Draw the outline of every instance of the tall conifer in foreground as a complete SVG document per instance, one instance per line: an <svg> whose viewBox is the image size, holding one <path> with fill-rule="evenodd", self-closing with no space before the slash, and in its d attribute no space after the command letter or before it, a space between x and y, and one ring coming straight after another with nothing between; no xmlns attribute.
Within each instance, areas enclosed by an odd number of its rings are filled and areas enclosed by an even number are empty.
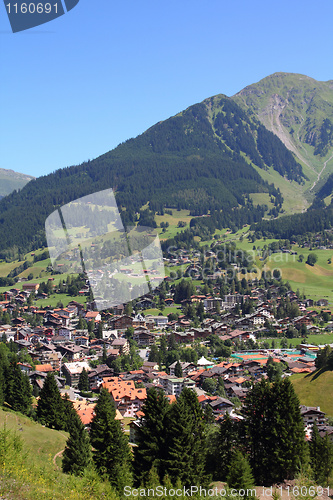
<svg viewBox="0 0 333 500"><path fill-rule="evenodd" d="M310 463L313 473L314 480L320 485L323 486L328 484L329 477L333 469L333 444L330 440L327 434L323 437L320 436L317 426L314 424L313 426L311 440L309 444L310 454Z"/></svg>
<svg viewBox="0 0 333 500"><path fill-rule="evenodd" d="M142 408L144 415L141 419L140 426L138 433L138 439L137 446L134 450L134 471L137 484L144 483L148 480L149 473L153 467L162 482L165 472L166 448L166 416L170 406L168 400L162 391L157 391L154 387L147 390L147 397L145 403Z"/></svg>
<svg viewBox="0 0 333 500"><path fill-rule="evenodd" d="M233 457L229 465L229 472L227 476L227 483L229 487L239 491L240 490L245 490L245 494L241 497L247 499L256 497L255 484L250 465L246 457L242 453L242 452L238 450L233 453Z"/></svg>
<svg viewBox="0 0 333 500"><path fill-rule="evenodd" d="M304 424L300 413L299 402L289 379L283 379L271 385L263 379L248 393L243 411L246 421L246 441L250 454L250 461L255 479L258 484L269 485L287 479L293 479L302 464L306 463L307 458L307 446L305 441Z"/></svg>
<svg viewBox="0 0 333 500"><path fill-rule="evenodd" d="M46 377L40 395L37 406L37 420L48 427L60 430L65 428L65 423L64 404L59 391L56 381L52 372L49 372Z"/></svg>
<svg viewBox="0 0 333 500"><path fill-rule="evenodd" d="M174 485L178 480L183 486L200 485L205 485L207 478L205 474L205 455L204 415L198 401L197 395L190 389L184 388L181 393L176 403L173 404L167 418L167 426L166 441L167 449L166 472Z"/></svg>
<svg viewBox="0 0 333 500"><path fill-rule="evenodd" d="M91 446L88 434L84 427L83 423L81 421L79 416L76 414L72 416L72 420L70 426L70 435L66 443L66 446L63 454L62 467L63 472L73 474L78 476L83 474L85 469L90 466L92 455L91 450Z"/></svg>
<svg viewBox="0 0 333 500"><path fill-rule="evenodd" d="M127 485L131 485L131 454L127 439L122 430L119 421L115 419L116 414L115 407L107 390L103 388L100 393L95 409L95 414L91 423L90 438L93 449L93 460L99 474L107 476L111 484L115 486L120 491Z"/></svg>

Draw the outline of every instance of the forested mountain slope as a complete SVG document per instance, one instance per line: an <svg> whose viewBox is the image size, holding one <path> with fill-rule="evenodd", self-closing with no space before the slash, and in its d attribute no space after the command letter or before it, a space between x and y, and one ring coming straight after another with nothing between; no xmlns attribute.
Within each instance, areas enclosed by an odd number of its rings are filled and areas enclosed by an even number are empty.
<svg viewBox="0 0 333 500"><path fill-rule="evenodd" d="M213 210L225 212L227 222L232 220L242 208L242 222L253 222L262 218L263 210L252 205L250 193L269 193L277 212L281 208L282 200L281 193L261 178L260 172L272 170L297 185L304 183L302 168L287 148L252 115L244 111L230 98L219 95L192 106L177 115L155 125L136 138L131 139L96 159L79 165L59 170L51 174L32 181L19 192L10 195L0 201L0 229L2 237L0 243L1 256L34 249L45 243L44 226L45 219L56 207L87 194L111 187L115 189L118 204L124 209L122 214L125 222L133 222L142 206L149 202L151 211L160 211L165 207L187 208L194 215L203 215ZM141 214L141 223L152 223L153 214L146 211Z"/></svg>

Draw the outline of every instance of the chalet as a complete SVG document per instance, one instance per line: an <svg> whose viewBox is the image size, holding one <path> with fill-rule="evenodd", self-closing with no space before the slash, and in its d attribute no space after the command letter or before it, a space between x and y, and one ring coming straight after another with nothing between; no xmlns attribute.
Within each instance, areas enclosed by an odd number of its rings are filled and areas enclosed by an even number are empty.
<svg viewBox="0 0 333 500"><path fill-rule="evenodd" d="M134 330L133 339L137 342L139 346L146 346L153 345L155 342L155 335L146 328L141 327Z"/></svg>
<svg viewBox="0 0 333 500"><path fill-rule="evenodd" d="M40 284L38 283L23 283L22 288L23 291L26 291L32 293L36 293L38 291Z"/></svg>
<svg viewBox="0 0 333 500"><path fill-rule="evenodd" d="M311 426L315 423L317 426L320 425L325 425L326 421L325 413L319 409L321 408L319 407L310 407L302 405L300 405L301 414L303 419L304 425L307 426Z"/></svg>
<svg viewBox="0 0 333 500"><path fill-rule="evenodd" d="M125 330L130 327L131 327L133 322L133 318L131 316L127 315L123 315L121 316L117 316L113 317L110 321L110 325L112 329L117 330Z"/></svg>
<svg viewBox="0 0 333 500"><path fill-rule="evenodd" d="M120 353L121 354L129 354L130 350L130 348L128 340L125 338L117 338L112 341L111 345L113 349L117 349Z"/></svg>
<svg viewBox="0 0 333 500"><path fill-rule="evenodd" d="M70 361L73 361L78 360L83 357L83 356L86 351L81 347L83 346L78 346L72 343L64 345L60 344L57 346L57 350Z"/></svg>
<svg viewBox="0 0 333 500"><path fill-rule="evenodd" d="M85 320L88 321L95 320L93 321L97 322L101 321L101 314L97 311L88 311L85 315Z"/></svg>
<svg viewBox="0 0 333 500"><path fill-rule="evenodd" d="M107 365L103 364L99 365L88 374L89 384L90 390L94 390L99 388L103 381L103 377L108 377L113 375L113 372Z"/></svg>
<svg viewBox="0 0 333 500"><path fill-rule="evenodd" d="M225 415L226 413L230 413L234 406L234 404L226 398L218 397L217 399L209 402L209 404L213 410L214 414L221 414Z"/></svg>
<svg viewBox="0 0 333 500"><path fill-rule="evenodd" d="M159 328L164 328L166 327L168 322L168 318L164 316L156 316L148 315L146 318L154 321L156 327Z"/></svg>

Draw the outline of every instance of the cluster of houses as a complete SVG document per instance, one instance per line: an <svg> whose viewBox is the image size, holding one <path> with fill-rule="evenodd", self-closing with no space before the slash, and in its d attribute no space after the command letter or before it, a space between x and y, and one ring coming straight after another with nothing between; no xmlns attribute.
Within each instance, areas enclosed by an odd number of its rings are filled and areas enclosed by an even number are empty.
<svg viewBox="0 0 333 500"><path fill-rule="evenodd" d="M165 315L124 314L124 305L114 308L113 314L94 311L92 304L84 305L73 300L64 308L39 308L25 303L31 292L38 293L38 286L31 283L24 283L22 290L12 289L6 292L0 307L3 312L15 313L11 325L0 325L0 335L3 340L16 342L19 350L25 349L33 360L34 368L26 363L21 363L21 367L28 375L37 396L49 371L55 372L59 389L63 392L68 392L84 424L89 427L93 414L95 402L80 398L77 388L81 372L85 369L88 373L90 391L97 393L103 386L109 391L116 406L118 419L131 418L131 439L135 442L135 431L149 387L156 387L162 389L172 404L185 386L197 392L199 402L203 408L209 405L217 422L227 412L234 418L241 418L235 411L235 405L242 404L251 385L266 375L266 364L270 356L278 363L283 363L286 368L285 375L313 371L315 355L307 345L304 352L273 351L239 352L233 354L230 360L218 363L201 358L197 363L181 363L182 377L175 377L176 362L169 367L169 373L160 370L156 363L144 361L141 369L115 375L109 366L100 362L103 353L111 360L128 353L130 348L125 332L130 326L134 330L133 337L139 346L148 348L153 345L166 330L174 333L175 342L190 345L195 341L205 342L208 336L215 335L224 341L228 340L234 343L251 339L255 341L258 335L263 336L269 322L283 336L290 325L300 328L304 324L310 333L320 332L319 328L313 324L319 313L310 309L315 304L310 300L300 300L293 291L286 292L290 302L296 302L301 313L299 317L278 319L274 317L274 311L281 299L277 285L267 289L252 287L251 294L244 296L237 293L228 294L222 298L205 295L195 295L183 301L181 306L201 301L209 317L202 322L200 327L193 327L188 317L182 314L170 322ZM321 424L321 431L330 433L333 440L333 428L326 426L325 415L317 408L302 409L305 426L308 430L315 421ZM202 388L206 379L223 380L225 397L207 394ZM78 327L80 317L88 322L93 321L99 338ZM237 306L250 299L255 310L250 314L241 315ZM137 303L137 307L151 307L154 302L154 294L147 294ZM33 327L22 315L26 312L40 318L40 326ZM166 305L173 305L172 293L165 300ZM323 299L319 305L327 307L327 302ZM103 329L99 332L98 325L103 321Z"/></svg>

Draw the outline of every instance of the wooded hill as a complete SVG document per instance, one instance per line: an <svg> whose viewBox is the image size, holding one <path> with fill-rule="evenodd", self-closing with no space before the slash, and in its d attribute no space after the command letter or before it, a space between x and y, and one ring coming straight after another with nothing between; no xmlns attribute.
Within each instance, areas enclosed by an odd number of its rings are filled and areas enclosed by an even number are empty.
<svg viewBox="0 0 333 500"><path fill-rule="evenodd" d="M134 223L138 211L148 202L152 211L162 211L164 207L185 208L191 210L191 215L202 215L214 210L228 214L227 223L232 221L239 208L243 210L242 222L253 222L253 213L256 209L250 199L250 193L269 193L277 214L282 204L281 192L262 179L258 172L272 170L297 184L305 182L302 168L279 139L266 129L254 116L247 113L228 97L220 95L204 101L163 122L158 123L136 138L131 139L96 159L80 165L58 170L51 174L32 181L19 192L15 192L0 201L1 258L9 254L3 250L17 248L20 252L32 250L45 244L44 223L48 215L63 204L90 193L111 187L115 189L118 203L124 210L122 214L125 222ZM141 215L143 223L151 223L153 215L146 212ZM262 216L260 209L255 220Z"/></svg>

